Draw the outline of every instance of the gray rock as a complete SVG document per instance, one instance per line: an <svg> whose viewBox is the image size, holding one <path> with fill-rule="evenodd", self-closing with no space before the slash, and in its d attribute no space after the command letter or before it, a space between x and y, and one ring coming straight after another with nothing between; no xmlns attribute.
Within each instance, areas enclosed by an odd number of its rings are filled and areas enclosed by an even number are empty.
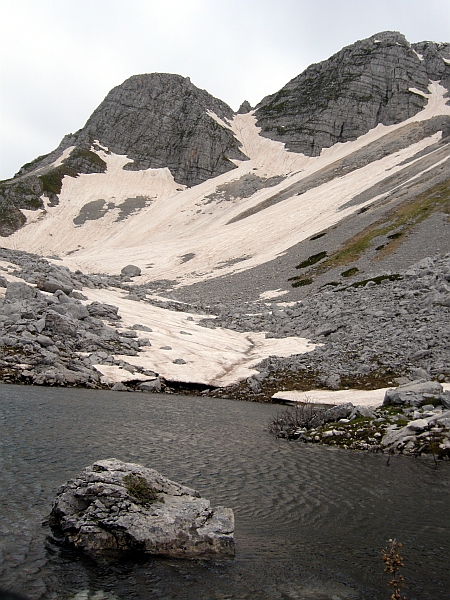
<svg viewBox="0 0 450 600"><path fill-rule="evenodd" d="M89 312L85 305L74 303L73 303L66 306L66 310L68 314L69 314L75 319L79 320L87 318L89 316Z"/></svg>
<svg viewBox="0 0 450 600"><path fill-rule="evenodd" d="M415 380L424 380L426 381L431 379L431 378L428 372L421 368L414 368L416 369L412 369L410 374L412 379Z"/></svg>
<svg viewBox="0 0 450 600"><path fill-rule="evenodd" d="M55 334L58 334L64 336L69 336L75 338L77 337L77 330L75 322L71 319L59 314L53 310L48 310L45 320L45 329Z"/></svg>
<svg viewBox="0 0 450 600"><path fill-rule="evenodd" d="M237 114L245 114L251 111L252 109L251 105L250 104L247 100L244 100L240 106L237 112Z"/></svg>
<svg viewBox="0 0 450 600"><path fill-rule="evenodd" d="M112 391L128 391L128 388L121 382L116 382L111 388Z"/></svg>
<svg viewBox="0 0 450 600"><path fill-rule="evenodd" d="M138 334L135 332L137 331L121 331L120 334L121 337L127 338L134 339L138 337Z"/></svg>
<svg viewBox="0 0 450 600"><path fill-rule="evenodd" d="M8 283L8 281L5 277L1 276L0 277L0 287L5 288L7 287Z"/></svg>
<svg viewBox="0 0 450 600"><path fill-rule="evenodd" d="M138 389L144 392L154 392L158 393L161 392L162 387L160 378L158 377L157 377L153 380L146 381L140 384L139 383Z"/></svg>
<svg viewBox="0 0 450 600"><path fill-rule="evenodd" d="M426 92L428 83L439 72L438 79L445 80L443 86L449 87L449 70L443 58L447 56L448 44L439 47L432 42L424 42L411 46L401 33L386 31L348 46L327 60L309 67L276 93L263 99L256 107L257 125L262 128L261 134L272 139L284 142L289 150L303 153L309 156L317 156L323 148L329 147L338 142L344 142L355 139L381 123L388 125L400 122L418 113L426 104L425 98L410 91L410 87ZM420 46L424 57L422 62L413 50Z"/></svg>
<svg viewBox="0 0 450 600"><path fill-rule="evenodd" d="M341 379L339 375L337 374L333 374L328 377L324 379L323 383L326 388L333 390L339 390L341 383Z"/></svg>
<svg viewBox="0 0 450 600"><path fill-rule="evenodd" d="M375 417L375 414L373 410L365 406L361 405L356 405L352 411L349 416L350 419L354 417L360 417L358 416L373 418Z"/></svg>
<svg viewBox="0 0 450 600"><path fill-rule="evenodd" d="M164 477L156 471L137 464L121 462L115 458L96 462L61 487L54 502L49 521L51 527L62 532L69 543L95 558L115 558L133 550L149 555L162 555L183 558L197 558L213 556L225 557L234 555L234 517L232 509L221 507L211 508L210 502L193 489L183 486Z"/></svg>
<svg viewBox="0 0 450 600"><path fill-rule="evenodd" d="M386 392L383 404L388 405L400 405L405 404L415 406L420 406L426 401L422 394L441 394L443 390L442 386L437 382L428 381L421 379L402 385L394 389L388 390Z"/></svg>
<svg viewBox="0 0 450 600"><path fill-rule="evenodd" d="M71 294L71 295L74 299L83 300L87 300L88 298L80 292L76 291L73 291Z"/></svg>
<svg viewBox="0 0 450 600"><path fill-rule="evenodd" d="M324 423L328 422L337 421L342 418L348 418L352 413L355 407L352 403L343 403L327 410L323 414Z"/></svg>
<svg viewBox="0 0 450 600"><path fill-rule="evenodd" d="M152 332L153 330L149 327L144 325L138 324L136 324L131 327L132 330L135 330L147 332Z"/></svg>
<svg viewBox="0 0 450 600"><path fill-rule="evenodd" d="M412 440L415 441L416 438L413 431L407 427L404 427L399 429L395 426L391 426L387 428L385 435L381 438L380 445L386 449L392 449L396 448L400 445Z"/></svg>
<svg viewBox="0 0 450 600"><path fill-rule="evenodd" d="M49 337L45 335L39 334L36 338L37 343L44 347L48 347L52 345L53 345L53 340Z"/></svg>
<svg viewBox="0 0 450 600"><path fill-rule="evenodd" d="M60 290L65 294L68 295L73 292L73 285L68 281L64 281L51 277L47 278L38 278L37 285L38 289L51 293L54 293Z"/></svg>
<svg viewBox="0 0 450 600"><path fill-rule="evenodd" d="M9 282L7 285L5 295L5 299L12 302L16 300L30 300L36 297L37 290L28 285L24 282Z"/></svg>
<svg viewBox="0 0 450 600"><path fill-rule="evenodd" d="M124 276L133 277L140 276L141 274L141 270L139 267L130 264L126 266L121 269L121 274Z"/></svg>
<svg viewBox="0 0 450 600"><path fill-rule="evenodd" d="M176 364L181 365L186 364L186 362L185 360L181 358L176 358L178 359L172 360L173 364Z"/></svg>
<svg viewBox="0 0 450 600"><path fill-rule="evenodd" d="M450 391L445 391L444 393L440 395L440 399L441 403L446 409L450 409Z"/></svg>
<svg viewBox="0 0 450 600"><path fill-rule="evenodd" d="M407 426L408 429L413 431L414 432L420 432L425 430L428 429L428 423L427 419L421 418L423 419L416 419L412 421L409 422Z"/></svg>
<svg viewBox="0 0 450 600"><path fill-rule="evenodd" d="M87 305L87 309L90 316L101 319L106 318L112 320L118 320L118 307L112 305L96 302L90 303L92 304Z"/></svg>

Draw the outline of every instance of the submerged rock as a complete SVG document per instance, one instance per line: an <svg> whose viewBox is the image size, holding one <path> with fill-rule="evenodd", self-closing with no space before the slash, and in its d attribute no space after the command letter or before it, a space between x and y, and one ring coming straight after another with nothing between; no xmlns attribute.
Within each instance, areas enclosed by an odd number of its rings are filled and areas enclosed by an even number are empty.
<svg viewBox="0 0 450 600"><path fill-rule="evenodd" d="M202 498L198 492L167 479L156 471L137 464L123 462L116 459L99 460L89 466L74 479L70 480L61 487L54 502L49 521L50 526L64 535L66 541L96 558L117 557L127 552L139 552L150 555L163 555L181 558L224 556L234 556L234 517L232 509L219 506L211 509L209 500Z"/></svg>

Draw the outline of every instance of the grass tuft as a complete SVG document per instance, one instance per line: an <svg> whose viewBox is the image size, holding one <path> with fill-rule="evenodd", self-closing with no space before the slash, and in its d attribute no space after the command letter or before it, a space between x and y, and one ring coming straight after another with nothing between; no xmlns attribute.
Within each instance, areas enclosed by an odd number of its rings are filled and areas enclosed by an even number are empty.
<svg viewBox="0 0 450 600"><path fill-rule="evenodd" d="M157 490L149 485L146 479L140 475L130 474L123 477L123 482L129 494L135 498L138 503L144 506L147 506L156 502L164 502L163 498L159 496Z"/></svg>

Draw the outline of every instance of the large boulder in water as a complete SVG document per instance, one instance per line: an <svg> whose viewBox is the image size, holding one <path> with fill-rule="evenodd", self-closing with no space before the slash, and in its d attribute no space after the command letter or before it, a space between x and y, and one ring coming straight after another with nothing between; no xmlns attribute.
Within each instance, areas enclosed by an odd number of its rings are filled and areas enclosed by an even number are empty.
<svg viewBox="0 0 450 600"><path fill-rule="evenodd" d="M127 552L140 552L151 555L162 555L184 558L234 555L234 516L232 510L221 506L211 508L209 500L202 498L197 491L169 480L156 471L137 464L123 462L116 459L99 460L89 466L74 479L70 480L61 487L54 502L49 521L50 526L64 535L66 541L96 558L116 557Z"/></svg>

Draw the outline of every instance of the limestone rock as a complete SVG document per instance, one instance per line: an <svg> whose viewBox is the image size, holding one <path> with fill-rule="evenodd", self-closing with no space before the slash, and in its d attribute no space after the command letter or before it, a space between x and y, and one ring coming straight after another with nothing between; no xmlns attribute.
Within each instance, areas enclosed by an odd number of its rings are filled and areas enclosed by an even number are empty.
<svg viewBox="0 0 450 600"><path fill-rule="evenodd" d="M427 99L419 93L427 93L430 80L440 80L444 87L450 88L450 65L446 62L450 57L450 45L427 42L410 45L401 33L386 31L346 47L326 61L312 65L276 93L263 99L256 109L257 125L262 128L261 134L272 139L284 142L289 150L312 156L320 155L321 150L339 142L344 142L355 139L381 123L385 125L395 124L415 115L425 106ZM410 89L415 88L419 94Z"/></svg>
<svg viewBox="0 0 450 600"><path fill-rule="evenodd" d="M161 385L161 381L159 377L156 377L155 379L143 382L144 383L139 384L138 389L144 392L153 392L157 393L161 392L162 387Z"/></svg>
<svg viewBox="0 0 450 600"><path fill-rule="evenodd" d="M425 380L426 379L420 379L410 383L399 386L397 388L386 391L383 404L387 405L391 404L396 405L408 404L414 406L420 406L424 403L426 399L423 395L435 395L440 396L444 390L439 383Z"/></svg>
<svg viewBox="0 0 450 600"><path fill-rule="evenodd" d="M244 100L240 106L237 112L237 114L245 114L251 111L252 109L251 105L250 104L247 100Z"/></svg>
<svg viewBox="0 0 450 600"><path fill-rule="evenodd" d="M57 279L53 277L43 277L45 278L40 278L37 282L38 289L51 293L54 293L59 290L63 291L68 296L73 290L73 285L67 280L63 280Z"/></svg>
<svg viewBox="0 0 450 600"><path fill-rule="evenodd" d="M28 300L32 299L36 297L36 289L28 285L24 282L8 282L6 289L5 298L10 301L21 300Z"/></svg>
<svg viewBox="0 0 450 600"><path fill-rule="evenodd" d="M133 277L140 276L141 274L141 270L139 267L130 264L126 266L121 269L121 274L124 276Z"/></svg>
<svg viewBox="0 0 450 600"><path fill-rule="evenodd" d="M96 558L114 558L128 552L139 552L150 555L162 555L185 558L221 556L234 556L234 517L232 509L221 507L212 508L209 501L194 490L167 479L156 471L137 464L123 462L116 459L109 459L95 462L61 487L54 502L49 521L50 526L63 534L68 543Z"/></svg>

